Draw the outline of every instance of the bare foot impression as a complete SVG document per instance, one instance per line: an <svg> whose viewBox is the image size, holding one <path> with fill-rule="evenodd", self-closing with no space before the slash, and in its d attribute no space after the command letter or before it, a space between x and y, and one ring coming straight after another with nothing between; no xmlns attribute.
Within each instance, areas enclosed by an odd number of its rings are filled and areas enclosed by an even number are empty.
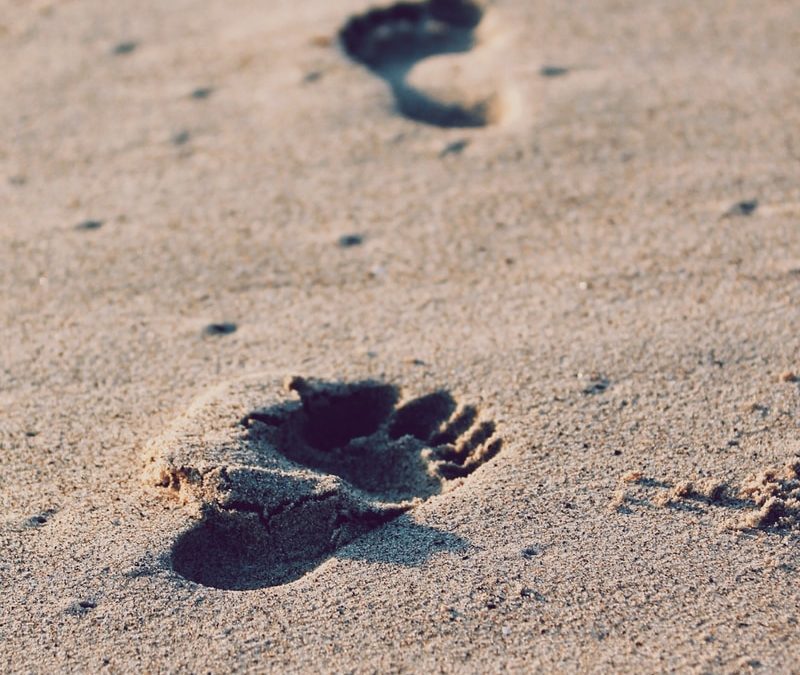
<svg viewBox="0 0 800 675"><path fill-rule="evenodd" d="M425 2L402 2L383 8L375 8L350 19L340 31L340 41L345 51L351 58L367 67L390 86L399 111L410 119L441 127L482 127L499 122L506 112L507 105L505 88L498 83L500 74L482 43L487 24L485 0L429 0Z"/></svg>
<svg viewBox="0 0 800 675"><path fill-rule="evenodd" d="M284 384L272 378L252 377L221 385L197 401L166 435L150 447L145 480L198 509L199 522L177 538L172 550L172 568L180 575L196 583L223 589L245 590L289 583L308 573L358 537L397 518L430 497L458 486L461 480L497 454L502 444L492 421L483 419L475 407L458 404L446 390L436 391L406 400L397 386L372 380L350 383L327 382L294 377Z"/></svg>

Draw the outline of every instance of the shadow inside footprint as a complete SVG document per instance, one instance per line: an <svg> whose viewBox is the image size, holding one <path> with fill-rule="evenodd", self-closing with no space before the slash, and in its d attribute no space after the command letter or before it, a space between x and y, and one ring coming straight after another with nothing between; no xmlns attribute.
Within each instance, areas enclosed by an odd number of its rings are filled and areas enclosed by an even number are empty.
<svg viewBox="0 0 800 675"><path fill-rule="evenodd" d="M238 512L214 512L193 528L181 535L172 550L172 568L182 576L199 584L225 590L249 590L280 585L295 581L314 569L331 556L330 551L309 546L307 536L294 540L285 529L271 532L259 523L257 515ZM429 527L417 524L406 517L400 517L392 525L391 536L362 538L352 545L336 551L334 558L381 562L411 567L421 566L436 553L446 551L454 552L466 549L469 543L460 537Z"/></svg>
<svg viewBox="0 0 800 675"><path fill-rule="evenodd" d="M447 391L438 391L409 401L397 408L399 393L396 387L381 382L329 383L295 378L288 386L300 395L300 402L251 412L245 421L249 428L250 443L255 447L262 443L302 466L342 478L352 486L385 502L397 503L420 498L425 499L442 491L443 481L468 474L500 450L500 438L489 442L495 430L491 421L475 425L477 411L469 405L457 411L457 403Z"/></svg>
<svg viewBox="0 0 800 675"><path fill-rule="evenodd" d="M360 538L336 553L337 559L360 560L372 563L385 563L407 567L418 567L426 563L434 555L440 552L454 553L466 550L470 546L470 542L456 535L431 527L416 523L405 514L384 526L380 533Z"/></svg>
<svg viewBox="0 0 800 675"><path fill-rule="evenodd" d="M408 84L407 77L412 68L420 61L430 56L466 52L475 45L475 29L482 19L483 13L479 6L471 0L430 0L426 2L401 2L385 8L376 8L350 19L340 31L340 41L347 55L366 66L390 86L400 112L410 119L441 127L483 127L490 123L491 112L485 104L469 105L437 100L433 97Z"/></svg>
<svg viewBox="0 0 800 675"><path fill-rule="evenodd" d="M491 421L481 421L476 407L459 405L450 393L442 389L402 402L400 390L394 385L372 380L349 383L294 378L286 385L300 400L289 400L251 411L241 422L240 437L252 464L224 469L225 497L204 503L202 520L179 537L171 550L172 569L191 581L217 588L239 590L284 584L298 579L366 533L397 519L421 501L441 492L452 479L467 476L498 453L502 444ZM457 550L465 545L460 539L401 519L397 536L375 539L340 556L408 565L422 564L434 550Z"/></svg>

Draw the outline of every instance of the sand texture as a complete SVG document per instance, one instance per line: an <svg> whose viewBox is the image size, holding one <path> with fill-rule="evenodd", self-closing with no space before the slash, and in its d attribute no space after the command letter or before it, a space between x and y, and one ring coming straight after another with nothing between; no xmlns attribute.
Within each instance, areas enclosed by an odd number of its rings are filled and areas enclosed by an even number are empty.
<svg viewBox="0 0 800 675"><path fill-rule="evenodd" d="M800 5L796 1L450 0L372 4L364 0L138 0L0 0L0 504L0 670L11 673L268 672L800 672Z"/></svg>

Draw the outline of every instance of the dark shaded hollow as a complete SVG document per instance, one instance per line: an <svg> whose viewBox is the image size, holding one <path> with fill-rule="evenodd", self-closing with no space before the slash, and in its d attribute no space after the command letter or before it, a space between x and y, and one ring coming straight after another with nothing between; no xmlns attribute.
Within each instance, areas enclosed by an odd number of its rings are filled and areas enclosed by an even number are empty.
<svg viewBox="0 0 800 675"><path fill-rule="evenodd" d="M457 403L447 390L438 390L397 406L400 395L398 388L380 381L369 380L352 383L328 382L295 377L288 386L299 395L301 401L286 401L268 408L251 411L241 422L249 429L248 437L257 452L262 443L300 465L327 474L336 475L360 490L390 502L429 497L442 491L442 478L467 475L486 461L484 451L495 432L495 424L487 420L477 425L477 410L470 405L457 410ZM432 471L429 449L435 449L435 458L453 466Z"/></svg>
<svg viewBox="0 0 800 675"><path fill-rule="evenodd" d="M254 513L216 513L207 516L197 525L180 536L172 548L171 561L173 570L186 579L202 585L225 590L248 590L285 584L298 579L321 563L326 551L312 548L305 553L287 551L270 534Z"/></svg>
<svg viewBox="0 0 800 675"><path fill-rule="evenodd" d="M225 590L242 591L283 585L298 580L332 557L388 562L408 566L421 566L436 550L461 551L468 544L460 537L409 521L403 522L402 512L352 514L339 509L333 520L328 513L310 520L289 515L288 526L269 529L255 512L229 511L208 511L200 522L181 534L172 547L170 562L173 571L185 579L204 586ZM401 523L389 538L384 538L378 546L359 547L340 553L342 548L366 534L398 519ZM350 528L336 546L329 542L330 530L324 526L332 522L334 527L344 524Z"/></svg>
<svg viewBox="0 0 800 675"><path fill-rule="evenodd" d="M378 381L364 381L353 383L335 383L295 378L289 386L300 395L300 404L293 407L284 404L252 413L250 419L264 422L268 427L264 439L290 460L317 471L338 476L359 490L377 496L381 501L400 502L419 497L426 498L441 491L441 481L430 473L423 452L428 445L426 429L435 429L447 419L454 403L446 393L413 401L398 409L399 391L397 387ZM391 436L389 431L396 426L401 433ZM257 443L259 430L255 428L253 440ZM397 441L402 436L410 436L404 441Z"/></svg>
<svg viewBox="0 0 800 675"><path fill-rule="evenodd" d="M395 79L403 76L420 60L435 55L470 51L474 44L473 27L464 27L446 23L433 17L424 3L399 3L390 7L373 9L348 21L340 32L340 39L348 56L365 65L378 75L387 79Z"/></svg>
<svg viewBox="0 0 800 675"><path fill-rule="evenodd" d="M446 428L432 437L431 441L433 445L442 445L455 443L457 439L471 428L477 418L477 410L472 406L465 406L448 424Z"/></svg>
<svg viewBox="0 0 800 675"><path fill-rule="evenodd" d="M450 418L456 407L456 403L450 394L444 391L439 391L413 400L398 409L389 428L390 438L397 439L405 435L410 435L420 440L428 441L438 429L442 422Z"/></svg>
<svg viewBox="0 0 800 675"><path fill-rule="evenodd" d="M473 29L479 24L483 17L483 11L478 3L471 0L428 0L428 5L432 16L436 19L457 27L464 28Z"/></svg>
<svg viewBox="0 0 800 675"><path fill-rule="evenodd" d="M490 110L482 108L467 108L454 104L443 103L436 100L412 87L406 85L405 81L391 82L392 90L396 100L398 110L410 119L443 128L478 128L487 126Z"/></svg>
<svg viewBox="0 0 800 675"><path fill-rule="evenodd" d="M397 388L383 383L369 381L352 384L316 388L303 381L293 383L293 388L300 394L304 413L303 434L306 440L313 448L324 451L343 446L355 438L368 436L376 432L392 413L399 396Z"/></svg>
<svg viewBox="0 0 800 675"><path fill-rule="evenodd" d="M473 48L475 41L474 30L482 18L482 9L468 0L431 0L425 3L400 2L385 8L375 8L352 18L341 28L339 35L340 42L347 56L367 67L390 86L398 110L409 119L444 128L470 128L487 126L488 111L466 109L458 105L439 102L407 84L407 76L416 63L430 56L466 52Z"/></svg>

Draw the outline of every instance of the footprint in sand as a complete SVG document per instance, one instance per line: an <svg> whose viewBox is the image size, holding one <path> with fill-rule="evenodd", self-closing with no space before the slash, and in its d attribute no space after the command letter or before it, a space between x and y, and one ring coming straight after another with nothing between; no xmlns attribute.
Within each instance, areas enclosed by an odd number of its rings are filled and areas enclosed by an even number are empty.
<svg viewBox="0 0 800 675"><path fill-rule="evenodd" d="M198 508L199 522L178 537L171 551L172 569L195 583L218 588L242 590L284 584L302 577L358 537L400 516L430 497L458 486L460 481L498 453L502 444L493 422L483 419L476 407L459 405L446 390L404 400L397 386L373 380L351 383L332 383L295 377L284 385L279 380L257 376L220 385L196 402L168 433L149 448L146 481Z"/></svg>
<svg viewBox="0 0 800 675"><path fill-rule="evenodd" d="M351 58L367 67L390 85L399 111L410 119L441 127L482 127L501 122L508 110L508 88L500 82L501 76L491 50L487 48L486 41L492 22L484 0L428 0L428 2L402 2L383 8L375 8L350 19L340 31L340 41L345 51Z"/></svg>

